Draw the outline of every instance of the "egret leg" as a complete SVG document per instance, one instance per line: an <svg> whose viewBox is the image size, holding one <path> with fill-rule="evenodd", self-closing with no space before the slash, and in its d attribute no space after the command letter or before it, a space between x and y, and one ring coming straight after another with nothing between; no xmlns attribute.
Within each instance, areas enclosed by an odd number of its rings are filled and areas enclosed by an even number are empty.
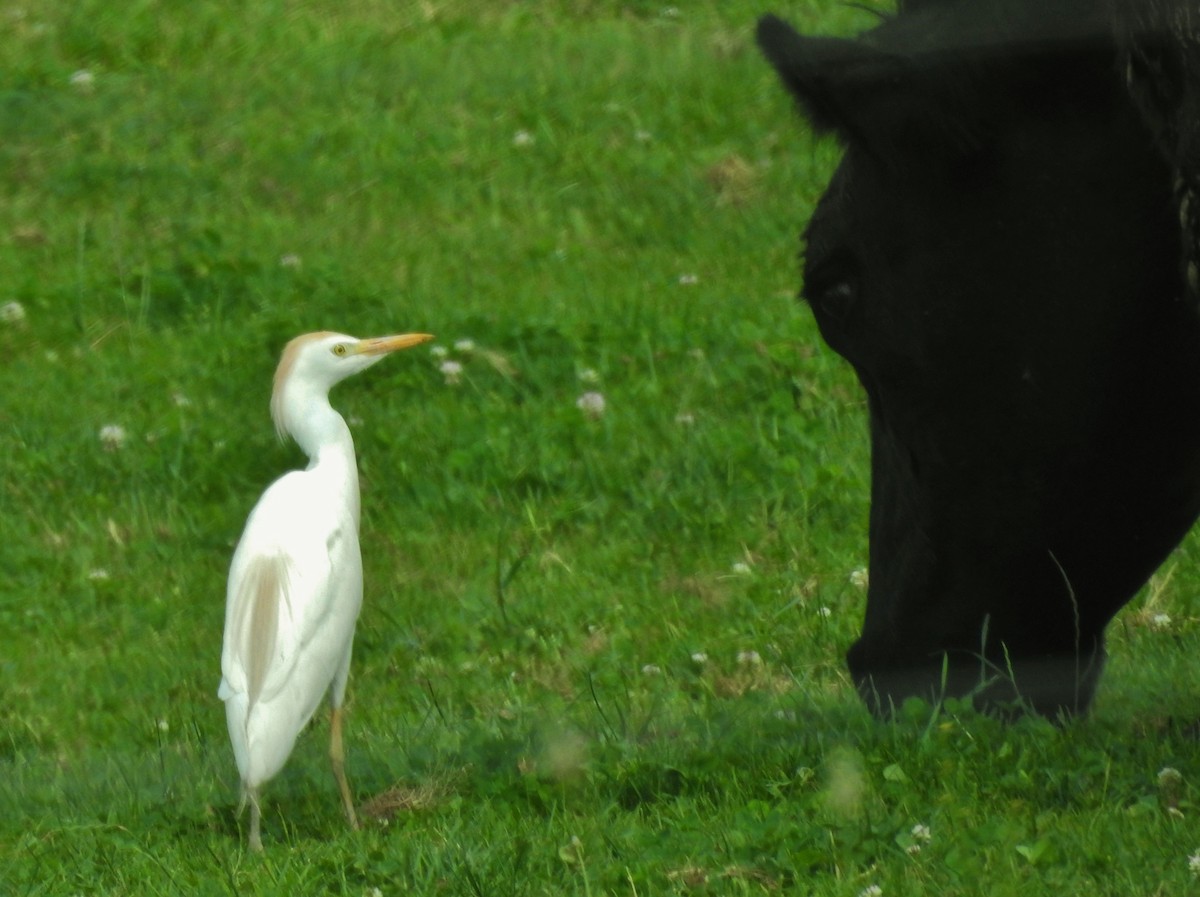
<svg viewBox="0 0 1200 897"><path fill-rule="evenodd" d="M350 788L344 770L344 751L342 733L342 718L343 712L341 706L333 706L331 717L331 736L330 755L332 763L333 772L339 788L344 810L348 823L353 830L359 827Z"/></svg>
<svg viewBox="0 0 1200 897"><path fill-rule="evenodd" d="M250 817L249 848L255 852L262 852L263 848L261 837L261 812L257 788L247 788L247 795L250 806Z"/></svg>

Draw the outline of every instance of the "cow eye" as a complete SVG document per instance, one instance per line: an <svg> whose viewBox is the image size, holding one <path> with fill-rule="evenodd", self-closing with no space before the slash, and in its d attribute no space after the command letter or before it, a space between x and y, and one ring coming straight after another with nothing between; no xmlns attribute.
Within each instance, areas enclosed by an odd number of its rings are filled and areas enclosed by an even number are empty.
<svg viewBox="0 0 1200 897"><path fill-rule="evenodd" d="M828 245L816 240L813 235L809 235L809 243L806 255L804 297L818 314L834 320L848 316L857 302L859 291L859 268L854 253L844 244Z"/></svg>
<svg viewBox="0 0 1200 897"><path fill-rule="evenodd" d="M829 286L823 290L820 298L823 304L841 305L854 297L855 293L854 286L848 281L840 281Z"/></svg>
<svg viewBox="0 0 1200 897"><path fill-rule="evenodd" d="M806 297L815 310L833 319L841 319L849 313L854 304L858 291L854 279L841 279L819 285L805 292Z"/></svg>

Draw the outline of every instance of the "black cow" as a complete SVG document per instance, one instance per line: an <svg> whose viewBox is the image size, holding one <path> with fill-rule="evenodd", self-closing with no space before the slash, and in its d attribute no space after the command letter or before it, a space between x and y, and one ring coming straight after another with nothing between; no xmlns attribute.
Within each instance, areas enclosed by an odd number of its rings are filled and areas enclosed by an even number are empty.
<svg viewBox="0 0 1200 897"><path fill-rule="evenodd" d="M1176 169L1163 127L1155 135L1148 103L1132 99L1118 60L1146 47L1113 38L1114 7L1138 0L912 0L857 40L804 37L773 16L759 22L758 43L815 129L839 136L846 152L806 229L803 291L825 340L854 366L868 398L872 452L869 591L862 633L847 655L851 674L870 706L884 712L908 696L972 695L991 708L1019 698L1048 716L1087 710L1103 664L1105 626L1187 531L1200 510L1200 322L1180 260L1180 211L1171 192Z"/></svg>

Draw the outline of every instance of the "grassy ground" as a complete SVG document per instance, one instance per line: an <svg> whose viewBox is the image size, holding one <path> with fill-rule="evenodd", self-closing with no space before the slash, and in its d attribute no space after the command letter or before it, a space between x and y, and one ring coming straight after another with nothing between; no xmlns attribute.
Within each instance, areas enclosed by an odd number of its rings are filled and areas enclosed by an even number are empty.
<svg viewBox="0 0 1200 897"><path fill-rule="evenodd" d="M840 660L861 619L867 480L864 410L851 374L820 342L808 313L794 302L796 236L836 159L836 147L811 140L750 43L757 4L615 2L191 3L51 1L0 8L0 303L19 302L25 318L0 324L0 894L832 894L1180 894L1195 886L1187 858L1198 851L1195 642L1200 546L1189 541L1113 627L1113 657L1093 719L1059 730L1035 721L1006 727L955 708L917 708L892 726L871 722L853 695ZM348 768L368 825L346 832L324 756L327 723L316 721L267 795L264 857L247 855L217 683L226 568L246 514L265 484L303 459L275 441L265 407L277 351L293 334L330 327L365 336L419 328L437 333L444 360L422 348L394 358L334 393L355 431L362 471L367 592L352 675ZM865 10L811 0L777 5L803 28L846 34L871 22ZM589 418L576 402L585 391L604 395L605 413ZM446 383L442 360L463 365L459 383Z"/></svg>

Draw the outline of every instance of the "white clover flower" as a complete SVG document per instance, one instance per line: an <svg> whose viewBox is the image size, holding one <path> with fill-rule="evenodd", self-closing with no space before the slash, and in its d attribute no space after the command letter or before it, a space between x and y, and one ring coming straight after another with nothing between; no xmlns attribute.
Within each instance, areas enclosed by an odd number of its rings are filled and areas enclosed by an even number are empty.
<svg viewBox="0 0 1200 897"><path fill-rule="evenodd" d="M876 884L873 884L859 892L859 897L882 897L883 893L882 888Z"/></svg>
<svg viewBox="0 0 1200 897"><path fill-rule="evenodd" d="M704 652L699 651L691 653L690 657L692 662L698 665L705 665L708 661L708 655Z"/></svg>
<svg viewBox="0 0 1200 897"><path fill-rule="evenodd" d="M293 253L289 253L281 256L278 263L282 268L297 269L302 268L302 258L297 254Z"/></svg>
<svg viewBox="0 0 1200 897"><path fill-rule="evenodd" d="M175 405L181 408L191 406L191 400L184 394L178 391L172 392L172 400Z"/></svg>
<svg viewBox="0 0 1200 897"><path fill-rule="evenodd" d="M156 723L156 726L159 731L165 733L170 730L170 726L168 721L164 718L159 718Z"/></svg>
<svg viewBox="0 0 1200 897"><path fill-rule="evenodd" d="M439 371L443 374L446 385L456 385L460 382L463 369L462 363L452 360L443 360L439 367Z"/></svg>
<svg viewBox="0 0 1200 897"><path fill-rule="evenodd" d="M915 840L927 843L931 841L932 837L930 828L927 825L918 823L912 827L911 834Z"/></svg>
<svg viewBox="0 0 1200 897"><path fill-rule="evenodd" d="M589 368L584 368L579 371L577 375L579 382L586 384L595 384L599 382L599 374L595 369Z"/></svg>
<svg viewBox="0 0 1200 897"><path fill-rule="evenodd" d="M600 417L604 414L606 407L606 401L601 393L594 391L590 391L580 395L576 401L576 406L588 416L594 419Z"/></svg>
<svg viewBox="0 0 1200 897"><path fill-rule="evenodd" d="M383 897L383 893L380 888L376 887L371 887L367 892L366 897Z"/></svg>
<svg viewBox="0 0 1200 897"><path fill-rule="evenodd" d="M692 273L686 273L679 276L678 281L679 285L686 286L696 285L699 281L698 275Z"/></svg>
<svg viewBox="0 0 1200 897"><path fill-rule="evenodd" d="M105 581L110 579L110 575L108 570L104 568L94 568L88 572L88 579L92 581Z"/></svg>
<svg viewBox="0 0 1200 897"><path fill-rule="evenodd" d="M102 427L99 432L99 438L105 450L112 451L120 450L123 446L127 437L126 431L120 425L110 424Z"/></svg>
<svg viewBox="0 0 1200 897"><path fill-rule="evenodd" d="M534 135L527 130L522 129L515 132L512 139L512 146L520 148L527 147L533 145L535 141Z"/></svg>
<svg viewBox="0 0 1200 897"><path fill-rule="evenodd" d="M744 666L756 666L761 665L762 661L761 657L757 651L751 650L738 651L737 658L737 664Z"/></svg>
<svg viewBox="0 0 1200 897"><path fill-rule="evenodd" d="M823 606L817 609L818 615L823 618L828 618L832 617L832 610L827 606Z"/></svg>
<svg viewBox="0 0 1200 897"><path fill-rule="evenodd" d="M662 673L660 666L656 664L647 664L642 667L642 674L650 676L656 676Z"/></svg>
<svg viewBox="0 0 1200 897"><path fill-rule="evenodd" d="M1150 621L1152 628L1160 630L1167 629L1170 625L1172 621L1170 615L1165 613L1157 613L1152 616Z"/></svg>
<svg viewBox="0 0 1200 897"><path fill-rule="evenodd" d="M750 565L743 561L736 561L731 566L731 572L737 575L748 575L752 573L752 569Z"/></svg>
<svg viewBox="0 0 1200 897"><path fill-rule="evenodd" d="M869 584L869 577L868 570L864 567L858 567L851 571L849 575L849 582L854 586L858 588L866 588Z"/></svg>
<svg viewBox="0 0 1200 897"><path fill-rule="evenodd" d="M1170 767L1165 767L1158 772L1157 777L1158 783L1160 787L1170 787L1177 786L1183 782L1183 776L1176 768Z"/></svg>
<svg viewBox="0 0 1200 897"><path fill-rule="evenodd" d="M9 301L0 306L0 322L13 325L23 323L26 318L26 313L22 303L15 301Z"/></svg>
<svg viewBox="0 0 1200 897"><path fill-rule="evenodd" d="M1188 859L1189 870L1196 876L1200 876L1200 848L1197 852L1189 856Z"/></svg>
<svg viewBox="0 0 1200 897"><path fill-rule="evenodd" d="M470 353L474 351L476 347L475 343L472 339L466 338L455 340L454 347L455 350L463 353Z"/></svg>
<svg viewBox="0 0 1200 897"><path fill-rule="evenodd" d="M431 346L429 351L431 356L436 360L444 359L448 356L449 351L444 345L436 344Z"/></svg>
<svg viewBox="0 0 1200 897"><path fill-rule="evenodd" d="M694 425L695 421L695 418L692 412L683 411L676 414L674 419L676 424L680 426L687 427Z"/></svg>
<svg viewBox="0 0 1200 897"><path fill-rule="evenodd" d="M72 73L69 78L69 83L74 87L85 92L91 91L94 87L95 81L95 76L90 70L82 69Z"/></svg>
<svg viewBox="0 0 1200 897"><path fill-rule="evenodd" d="M583 845L580 839L576 835L572 835L568 844L565 845L559 849L559 858L569 865L573 865L581 863L583 856Z"/></svg>

